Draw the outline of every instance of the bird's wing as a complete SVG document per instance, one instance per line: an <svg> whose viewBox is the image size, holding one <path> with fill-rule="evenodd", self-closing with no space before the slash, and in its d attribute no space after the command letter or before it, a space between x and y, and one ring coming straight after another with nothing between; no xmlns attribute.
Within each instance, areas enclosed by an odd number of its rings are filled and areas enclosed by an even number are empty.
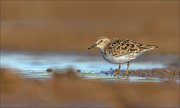
<svg viewBox="0 0 180 108"><path fill-rule="evenodd" d="M127 39L113 38L110 43L106 46L105 51L105 52L114 56L120 56L132 54L136 54L151 50L157 47L156 45L146 45L130 40Z"/></svg>

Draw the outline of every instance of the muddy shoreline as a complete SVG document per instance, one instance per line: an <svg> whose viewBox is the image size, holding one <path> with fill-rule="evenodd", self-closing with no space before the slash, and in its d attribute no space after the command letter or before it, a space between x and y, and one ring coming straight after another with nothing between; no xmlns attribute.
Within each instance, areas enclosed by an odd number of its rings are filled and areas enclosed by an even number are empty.
<svg viewBox="0 0 180 108"><path fill-rule="evenodd" d="M100 71L97 73L84 73L80 70L72 69L66 69L54 68L47 70L43 72L40 72L35 68L36 71L25 71L13 68L10 69L1 67L0 74L1 84L1 88L0 92L1 96L1 107L5 108L8 107L24 107L28 108L33 107L37 108L40 107L68 107L72 108L77 107L97 107L120 108L147 108L145 107L152 108L167 107L178 108L180 105L179 101L180 99L180 77L179 79L180 73L179 62L177 62L178 56L169 56L147 55L143 56L132 63L145 63L148 61L154 61L155 64L159 62L163 63L167 65L167 67L161 68L144 69L130 70L130 75L129 79L125 79L122 77L118 78L114 77L112 68L111 70L102 69L105 71ZM58 54L57 58L55 55L51 56L48 54L34 54L34 53L22 55L22 53L14 54L14 56L19 62L21 62L26 66L30 64L31 69L35 66L41 67L40 66L48 63L48 61L52 64L57 63L54 61L58 60L58 65L60 60L63 64L63 61ZM86 59L93 61L96 60L90 65L102 60L98 57L92 58L88 59L88 56L78 56L82 59L79 59L77 55L75 58L77 59L73 59L73 53L69 59L77 61L75 63L80 61L84 63L81 64L86 64ZM6 56L11 60L13 59L13 53L10 53L11 56ZM46 75L49 77L38 77L39 73L41 76ZM120 71L120 76L123 74L124 70ZM34 74L31 78L27 76L30 74ZM72 64L74 62L68 61ZM62 56L63 59L66 56ZM10 64L12 61L8 61ZM44 61L42 62L36 62L38 61ZM100 64L103 66L105 64ZM19 65L22 67L24 65ZM15 64L18 65L18 62ZM96 68L100 68L99 66Z"/></svg>
<svg viewBox="0 0 180 108"><path fill-rule="evenodd" d="M169 107L178 108L180 104L179 103L179 84L172 79L170 80L158 83L131 83L125 82L107 83L103 81L99 80L91 80L83 79L76 75L73 71L69 70L68 72L64 73L54 73L52 78L43 80L34 79L30 79L24 78L13 70L1 69L0 75L1 81L1 99L2 107L7 107L11 106L20 107L24 106L27 107L40 107L44 106L49 107L63 107L61 106L70 107L78 107L82 106L87 107L99 107L122 108L128 108L153 107L157 108L158 107Z"/></svg>

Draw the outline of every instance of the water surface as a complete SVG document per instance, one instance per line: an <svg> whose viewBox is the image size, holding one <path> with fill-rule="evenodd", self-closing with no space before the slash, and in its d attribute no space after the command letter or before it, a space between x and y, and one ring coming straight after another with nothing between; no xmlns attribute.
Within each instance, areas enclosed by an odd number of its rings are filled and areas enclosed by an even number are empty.
<svg viewBox="0 0 180 108"><path fill-rule="evenodd" d="M113 70L117 68L119 66L116 64L111 64L107 62L100 56L92 56L80 54L74 54L54 53L35 53L15 52L1 52L1 67L19 69L23 75L27 77L40 78L46 78L51 76L46 70L49 68L62 71L67 69L70 68L74 69L76 72L77 70L81 73L82 77L90 79L99 79L97 78L104 79L114 79ZM137 70L142 69L140 70L155 69L159 69L166 68L169 66L168 65L161 62L150 60L149 61L143 60L136 60L131 62L129 70ZM128 78L133 81L137 79L141 80L145 78L134 77L136 76ZM124 63L121 68L122 71L126 70L126 66ZM154 81L156 80L158 79L154 79Z"/></svg>

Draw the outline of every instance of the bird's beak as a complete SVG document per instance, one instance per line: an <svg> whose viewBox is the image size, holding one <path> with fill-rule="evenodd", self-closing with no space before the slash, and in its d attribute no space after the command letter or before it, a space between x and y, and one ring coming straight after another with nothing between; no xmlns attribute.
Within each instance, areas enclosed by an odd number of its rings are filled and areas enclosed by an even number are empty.
<svg viewBox="0 0 180 108"><path fill-rule="evenodd" d="M97 46L96 42L95 44L94 44L90 47L87 49L89 50Z"/></svg>

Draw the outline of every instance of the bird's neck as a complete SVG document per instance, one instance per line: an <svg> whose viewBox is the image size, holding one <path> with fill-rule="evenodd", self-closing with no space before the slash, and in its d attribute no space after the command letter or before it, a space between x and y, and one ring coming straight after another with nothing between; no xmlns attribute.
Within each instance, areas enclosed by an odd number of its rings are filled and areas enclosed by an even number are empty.
<svg viewBox="0 0 180 108"><path fill-rule="evenodd" d="M104 48L99 48L100 50L100 52L104 53Z"/></svg>

